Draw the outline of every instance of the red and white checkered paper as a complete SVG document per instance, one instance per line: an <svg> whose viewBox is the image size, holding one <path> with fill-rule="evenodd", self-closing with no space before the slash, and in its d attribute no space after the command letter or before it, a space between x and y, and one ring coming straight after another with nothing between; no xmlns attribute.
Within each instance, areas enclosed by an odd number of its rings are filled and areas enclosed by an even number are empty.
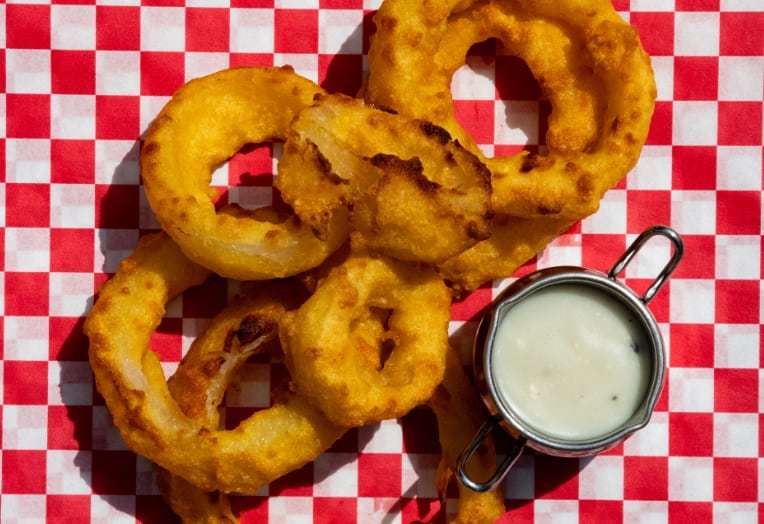
<svg viewBox="0 0 764 524"><path fill-rule="evenodd" d="M140 135L172 93L187 80L228 66L286 64L330 90L354 94L361 85L372 15L380 0L73 0L44 5L18 1L0 6L2 94L0 208L0 338L1 459L0 522L163 522L171 519L155 488L151 464L126 449L93 385L80 326L98 287L134 247L140 234L157 227L141 189L137 162ZM670 282L651 305L670 348L668 382L650 426L616 449L592 459L570 460L527 454L509 475L505 490L511 522L754 522L764 513L764 416L762 240L762 94L764 63L764 3L760 0L616 0L616 9L639 30L656 72L658 99L651 132L637 168L603 199L601 210L560 238L520 273L551 265L576 264L606 270L638 232L655 223L669 224L685 236L686 257ZM434 416L419 409L403 419L353 431L313 463L271 485L258 496L236 499L245 522L393 523L443 519L433 482L438 458ZM479 45L452 83L459 118L489 154L507 154L543 141L545 107L538 104L538 88L521 62ZM193 338L235 292L234 285L218 279L174 302L152 343L170 374ZM269 204L277 149L266 146L244 151L213 176L224 198L250 206ZM263 361L248 365L238 388L226 399L229 426L270 401L270 382L285 375L284 367ZM453 340L466 354L477 314L503 286L483 287L453 309ZM669 255L668 244L655 240L626 272L628 284L643 290Z"/></svg>

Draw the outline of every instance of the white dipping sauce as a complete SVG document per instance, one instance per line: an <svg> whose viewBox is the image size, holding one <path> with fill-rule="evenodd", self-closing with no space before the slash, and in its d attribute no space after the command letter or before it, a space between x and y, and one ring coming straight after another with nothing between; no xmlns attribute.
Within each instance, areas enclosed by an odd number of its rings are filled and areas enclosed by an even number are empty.
<svg viewBox="0 0 764 524"><path fill-rule="evenodd" d="M618 428L633 415L644 399L651 374L651 351L637 318L619 302L604 292L592 287L572 284L560 284L541 289L519 302L508 311L497 328L492 360L493 376L499 393L519 417L537 430L550 436L572 440L583 440L602 436Z"/></svg>

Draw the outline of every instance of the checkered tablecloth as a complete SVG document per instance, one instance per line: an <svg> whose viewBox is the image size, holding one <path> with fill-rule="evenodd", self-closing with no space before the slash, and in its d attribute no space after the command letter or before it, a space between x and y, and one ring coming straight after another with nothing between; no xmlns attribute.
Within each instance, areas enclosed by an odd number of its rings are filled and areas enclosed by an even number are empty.
<svg viewBox="0 0 764 524"><path fill-rule="evenodd" d="M65 0L46 5L22 1L0 5L0 106L0 227L0 339L1 458L0 522L165 522L171 518L157 493L150 464L126 449L94 387L81 325L98 287L134 247L140 234L157 227L141 189L137 161L140 135L172 93L187 80L228 66L286 64L330 90L354 94L361 84L373 12L380 0ZM684 236L687 255L673 278L652 304L669 349L668 381L651 424L618 448L594 459L575 460L526 455L506 482L507 521L538 522L755 522L764 511L764 419L762 239L762 115L764 56L764 2L760 0L617 0L616 9L639 30L655 71L659 94L651 131L638 167L603 200L600 211L554 242L539 258L520 271L568 263L606 270L638 232L655 223L670 224ZM403 419L353 431L314 463L270 485L260 496L236 499L246 522L411 522L436 518L440 507L434 485L438 453L434 417L420 409ZM459 117L488 154L505 154L543 142L545 106L538 103L538 89L521 61L498 54L490 44L477 47L452 83ZM235 284L217 280L173 303L153 342L169 374L203 325L235 292ZM270 203L277 146L244 150L213 176L222 198L251 207ZM240 385L227 396L228 426L270 401L270 382L284 374L283 366L258 361L245 368ZM466 353L477 314L503 286L483 287L453 309L453 342ZM668 257L669 245L656 240L626 273L627 283L642 290Z"/></svg>

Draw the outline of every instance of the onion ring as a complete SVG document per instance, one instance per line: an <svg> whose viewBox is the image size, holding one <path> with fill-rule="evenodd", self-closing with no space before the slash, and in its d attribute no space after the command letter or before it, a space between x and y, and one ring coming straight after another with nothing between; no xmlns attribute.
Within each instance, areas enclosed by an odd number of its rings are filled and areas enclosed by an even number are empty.
<svg viewBox="0 0 764 524"><path fill-rule="evenodd" d="M553 106L547 137L549 153L543 156L525 152L501 159L484 159L492 174L494 212L532 218L550 215L574 221L595 211L604 192L618 182L635 164L648 131L656 94L652 69L635 30L625 23L607 0L489 0L486 4L473 0L446 0L423 2L385 0L374 19L379 31L374 35L369 53L370 73L365 92L367 102L392 109L410 117L431 119L478 154L474 142L455 119L449 83L471 44L497 37L510 52L525 60Z"/></svg>
<svg viewBox="0 0 764 524"><path fill-rule="evenodd" d="M489 235L488 220L490 216L490 174L477 157L452 140L445 130L425 121L400 117L364 105L361 101L339 95L317 96L316 104L300 113L289 132L280 163L276 184L283 198L303 221L320 231L337 222L350 220L354 231L353 242L357 249L367 249L402 260L434 263L456 255Z"/></svg>
<svg viewBox="0 0 764 524"><path fill-rule="evenodd" d="M298 309L280 324L280 338L292 379L298 392L322 410L333 423L348 426L356 426L401 416L414 407L428 400L443 377L447 344L447 327L450 315L450 293L434 272L415 268L394 260L353 255L343 265L336 268L321 282L313 295ZM367 346L378 346L383 343L395 345L382 368L369 359ZM390 312L385 332L367 335L364 326L375 321L372 317L380 312Z"/></svg>
<svg viewBox="0 0 764 524"><path fill-rule="evenodd" d="M246 144L284 139L290 123L298 112L312 103L314 95L322 93L321 89L310 81L295 75L291 69L242 68L226 70L189 82L174 95L149 128L141 154L141 168L147 198L163 229L174 239L189 258L221 275L242 280L256 280L289 276L317 266L348 237L346 223L327 224L323 239L317 239L310 228L291 217L269 212L252 213L242 210L216 213L211 197L215 194L209 187L212 169L224 162Z"/></svg>
<svg viewBox="0 0 764 524"><path fill-rule="evenodd" d="M165 304L184 290L205 280L210 272L189 260L165 233L143 237L134 253L121 263L117 274L103 286L83 328L90 341L89 355L97 386L124 440L131 449L204 490L254 494L262 486L312 460L345 432L299 395L289 395L281 402L252 415L232 431L213 431L194 417L187 416L173 398L156 355L149 348L149 338L163 316Z"/></svg>

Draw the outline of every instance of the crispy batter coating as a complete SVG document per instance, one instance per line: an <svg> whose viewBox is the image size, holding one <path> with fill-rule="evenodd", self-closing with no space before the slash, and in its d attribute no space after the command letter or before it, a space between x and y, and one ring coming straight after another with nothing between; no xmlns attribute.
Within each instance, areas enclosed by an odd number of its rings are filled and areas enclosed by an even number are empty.
<svg viewBox="0 0 764 524"><path fill-rule="evenodd" d="M484 160L492 173L494 212L532 218L549 216L575 221L595 211L604 192L616 184L635 164L647 134L656 94L652 69L635 30L622 21L608 0L434 0L421 2L385 0L375 17L377 28L369 53L370 75L364 92L367 102L418 118L426 118L443 127L476 154L480 154L473 141L454 117L449 81L471 45L489 38L498 38L510 53L524 58L552 106L547 136L548 154L538 155L524 152L509 157Z"/></svg>
<svg viewBox="0 0 764 524"><path fill-rule="evenodd" d="M356 426L402 416L414 407L428 400L443 377L447 344L447 327L450 315L450 294L440 278L431 270L421 269L390 259L353 255L342 265L331 271L305 303L280 324L280 338L288 366L297 391L319 408L335 423L348 426ZM374 355L375 347L390 346L391 351L386 360L375 360L368 355ZM379 326L380 313L384 321L384 330L369 332L369 326Z"/></svg>
<svg viewBox="0 0 764 524"><path fill-rule="evenodd" d="M186 415L170 391L158 358L149 348L149 337L161 321L166 303L184 290L205 280L210 272L190 261L166 234L154 234L142 238L134 254L122 262L116 275L102 287L97 300L85 324L85 332L90 341L89 355L97 386L124 440L131 449L206 491L253 493L272 480L304 465L330 446L344 432L299 395L289 395L283 401L252 415L232 431L214 431L197 417Z"/></svg>
<svg viewBox="0 0 764 524"><path fill-rule="evenodd" d="M270 211L254 213L238 208L216 213L212 197L214 193L209 186L213 169L227 160L244 145L284 139L290 123L299 111L311 104L314 96L323 91L315 84L294 74L291 68L242 68L226 70L191 81L177 92L151 125L141 152L141 169L148 201L164 230L174 239L189 258L223 276L240 279L255 280L289 276L317 266L347 238L347 225L342 222L327 225L323 239L317 238L310 228L293 217Z"/></svg>
<svg viewBox="0 0 764 524"><path fill-rule="evenodd" d="M357 248L375 251L400 260L434 263L452 257L488 236L490 211L490 174L478 158L454 141L445 130L425 121L409 119L366 106L361 101L339 95L319 96L314 106L300 113L288 135L276 182L283 198L302 220L321 232L338 221L351 222L353 243Z"/></svg>

